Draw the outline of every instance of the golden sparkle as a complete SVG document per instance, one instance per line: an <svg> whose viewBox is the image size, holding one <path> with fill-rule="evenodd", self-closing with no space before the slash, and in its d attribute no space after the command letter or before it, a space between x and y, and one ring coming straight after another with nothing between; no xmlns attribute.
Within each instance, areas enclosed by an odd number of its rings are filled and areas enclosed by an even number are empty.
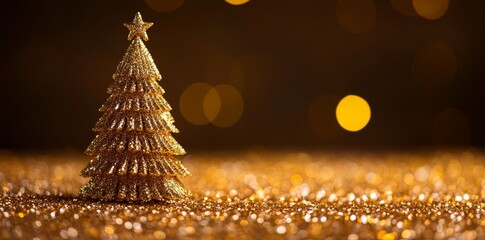
<svg viewBox="0 0 485 240"><path fill-rule="evenodd" d="M148 36L146 32L147 29L151 27L153 23L143 21L140 13L138 12L137 12L134 19L132 23L124 23L124 26L128 28L130 32L128 36L128 40L132 40L133 38L140 37L145 41L148 41Z"/></svg>
<svg viewBox="0 0 485 240"><path fill-rule="evenodd" d="M402 239L485 239L485 233L485 157L482 152L460 151L456 152L364 154L249 151L231 154L221 153L186 156L186 165L195 177L188 178L183 182L193 190L193 196L186 200L137 204L90 201L77 197L77 191L86 181L77 174L86 161L85 157L76 155L37 155L22 157L6 153L0 154L0 239L62 238L99 239L188 239L217 239L221 238L258 239L290 238L299 239Z"/></svg>

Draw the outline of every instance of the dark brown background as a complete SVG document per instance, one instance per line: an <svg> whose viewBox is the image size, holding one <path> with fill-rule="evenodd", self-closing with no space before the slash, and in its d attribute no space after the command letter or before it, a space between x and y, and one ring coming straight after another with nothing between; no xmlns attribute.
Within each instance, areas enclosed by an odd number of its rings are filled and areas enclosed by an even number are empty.
<svg viewBox="0 0 485 240"><path fill-rule="evenodd" d="M148 32L151 41L146 43L164 78L161 83L166 91L165 97L173 107L173 114L181 133L175 136L188 150L215 149L246 149L254 146L273 147L351 147L384 148L433 147L439 144L482 146L485 142L484 81L485 9L480 1L452 1L446 15L433 22L419 17L405 17L395 10L388 1L376 1L377 18L372 30L363 34L353 34L345 31L338 23L335 12L336 0L283 1L279 0L253 0L241 6L232 6L221 0L186 0L182 7L171 13L159 13L148 7L144 1L6 1L1 3L1 70L2 82L0 130L0 148L13 149L48 150L72 148L83 150L95 136L90 129L101 115L97 110L107 98L106 90L116 67L129 43L126 38L128 32L121 23L131 21L138 10L145 20L156 24ZM229 83L238 88L244 99L244 112L238 123L228 128L219 128L212 125L196 126L189 123L181 116L178 104L180 96L185 88L195 82L207 82L211 84ZM429 42L445 43L454 50L458 64L457 73L451 81L437 86L424 86L412 79L411 71L417 51ZM345 132L335 121L334 110L338 100L348 94L356 94L366 99L372 108L372 119L365 129L356 133ZM231 56L240 62L243 70L242 81L233 84L224 77L225 63L222 56ZM466 118L466 127L452 122L436 123L436 118L447 108L458 109ZM313 127L309 107L322 94L321 129Z"/></svg>

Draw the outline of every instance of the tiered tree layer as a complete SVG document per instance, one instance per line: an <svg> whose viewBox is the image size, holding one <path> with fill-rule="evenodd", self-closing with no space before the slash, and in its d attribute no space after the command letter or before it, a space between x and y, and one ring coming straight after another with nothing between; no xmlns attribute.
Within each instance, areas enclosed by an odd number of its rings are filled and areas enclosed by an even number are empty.
<svg viewBox="0 0 485 240"><path fill-rule="evenodd" d="M151 56L140 37L135 37L117 68L116 72L113 76L114 81L108 89L110 96L100 110L103 114L93 129L98 134L85 152L94 157L81 173L82 176L91 178L90 182L81 189L81 194L95 199L110 201L139 201L164 200L189 196L190 192L181 184L177 177L185 177L190 173L174 155L182 155L186 152L170 134L179 132L173 123L173 118L170 114L171 107L162 96L164 91L157 82L161 77Z"/></svg>

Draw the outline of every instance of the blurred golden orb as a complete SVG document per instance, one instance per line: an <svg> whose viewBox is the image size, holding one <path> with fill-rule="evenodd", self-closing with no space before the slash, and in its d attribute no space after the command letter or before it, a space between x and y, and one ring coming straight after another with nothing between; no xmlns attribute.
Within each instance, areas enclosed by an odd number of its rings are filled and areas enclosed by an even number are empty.
<svg viewBox="0 0 485 240"><path fill-rule="evenodd" d="M230 85L225 84L221 84L211 89L206 95L204 99L204 110L208 119L209 117L211 121L215 126L222 127L229 127L237 123L241 116L242 116L244 103L241 95L237 89Z"/></svg>
<svg viewBox="0 0 485 240"><path fill-rule="evenodd" d="M204 113L208 120L211 122L217 117L221 109L221 97L219 93L216 89L212 88L207 92L207 93L204 98L203 105Z"/></svg>
<svg viewBox="0 0 485 240"><path fill-rule="evenodd" d="M225 84L218 85L214 87L206 83L199 82L191 85L185 89L180 98L180 110L184 118L189 122L195 125L203 125L211 123L219 127L229 127L238 122L243 112L243 99L239 91L231 85Z"/></svg>
<svg viewBox="0 0 485 240"><path fill-rule="evenodd" d="M186 88L182 94L180 98L179 106L182 116L189 122L195 125L202 125L210 123L210 120L206 116L204 109L204 100L207 93L211 90L212 86L206 83L198 82L200 83L195 83Z"/></svg>
<svg viewBox="0 0 485 240"><path fill-rule="evenodd" d="M234 5L241 5L246 3L250 1L248 0L224 0L228 3Z"/></svg>
<svg viewBox="0 0 485 240"><path fill-rule="evenodd" d="M336 110L336 114L337 120L341 127L348 131L354 132L362 130L366 126L370 120L371 116L371 110L369 105L366 100L358 96L354 95L348 95L341 100L338 104Z"/></svg>
<svg viewBox="0 0 485 240"><path fill-rule="evenodd" d="M412 1L415 11L422 17L431 20L435 20L440 18L445 14L448 9L449 5L449 0L414 0Z"/></svg>

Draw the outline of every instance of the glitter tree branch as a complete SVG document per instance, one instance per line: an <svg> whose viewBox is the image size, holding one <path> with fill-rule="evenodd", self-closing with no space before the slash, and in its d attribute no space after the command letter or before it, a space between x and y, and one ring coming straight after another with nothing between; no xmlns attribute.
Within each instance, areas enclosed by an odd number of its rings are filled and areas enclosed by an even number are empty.
<svg viewBox="0 0 485 240"><path fill-rule="evenodd" d="M124 24L130 31L128 38L131 43L113 75L114 81L108 89L110 96L100 109L103 114L93 129L97 134L85 153L94 157L82 171L81 176L92 178L81 190L79 194L90 198L108 201L137 201L144 202L154 200L164 200L187 197L190 193L177 178L189 175L187 169L173 155L184 155L185 151L171 135L171 133L178 133L178 129L173 125L174 120L170 113L171 107L163 97L164 91L157 82L161 76L151 56L142 40L148 41L146 30L153 24L143 22L141 15L137 13L132 23Z"/></svg>

